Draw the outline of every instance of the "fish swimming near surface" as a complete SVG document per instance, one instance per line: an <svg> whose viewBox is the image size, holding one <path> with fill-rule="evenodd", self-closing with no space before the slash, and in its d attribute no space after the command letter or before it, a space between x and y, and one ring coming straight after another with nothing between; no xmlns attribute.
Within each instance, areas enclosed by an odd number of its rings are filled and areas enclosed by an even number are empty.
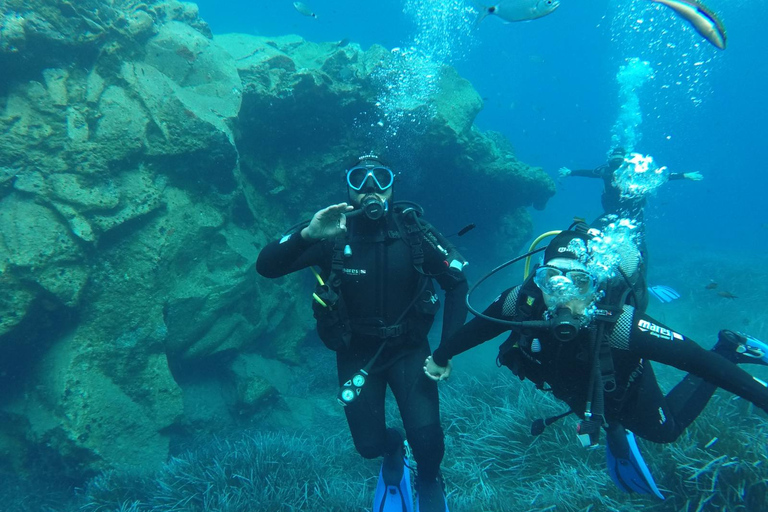
<svg viewBox="0 0 768 512"><path fill-rule="evenodd" d="M527 21L543 17L557 9L560 5L560 0L503 0L494 5L487 7L476 1L474 3L479 7L481 11L476 23L478 24L489 15L494 15L506 21L511 22Z"/></svg>
<svg viewBox="0 0 768 512"><path fill-rule="evenodd" d="M698 33L719 49L724 50L726 46L727 39L726 30L723 24L713 11L696 0L649 0L652 2L666 5L691 24Z"/></svg>
<svg viewBox="0 0 768 512"><path fill-rule="evenodd" d="M294 8L302 15L310 17L317 18L316 14L314 13L312 9L305 4L297 1L293 3Z"/></svg>

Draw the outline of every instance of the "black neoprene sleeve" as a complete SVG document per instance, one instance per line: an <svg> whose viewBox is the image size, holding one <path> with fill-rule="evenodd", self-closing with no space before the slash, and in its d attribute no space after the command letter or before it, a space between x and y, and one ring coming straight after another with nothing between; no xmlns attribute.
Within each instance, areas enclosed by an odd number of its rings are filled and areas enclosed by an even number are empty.
<svg viewBox="0 0 768 512"><path fill-rule="evenodd" d="M476 317L453 333L449 339L443 341L433 354L433 359L436 364L443 367L447 365L448 360L457 355L495 337L510 328L499 323ZM502 306L511 289L501 294L482 314L496 318L503 318Z"/></svg>
<svg viewBox="0 0 768 512"><path fill-rule="evenodd" d="M312 265L317 265L325 269L330 266L330 254L327 250L326 241L305 241L299 232L295 232L287 239L278 240L271 242L261 250L256 263L256 269L259 274L268 278L274 278L283 276Z"/></svg>

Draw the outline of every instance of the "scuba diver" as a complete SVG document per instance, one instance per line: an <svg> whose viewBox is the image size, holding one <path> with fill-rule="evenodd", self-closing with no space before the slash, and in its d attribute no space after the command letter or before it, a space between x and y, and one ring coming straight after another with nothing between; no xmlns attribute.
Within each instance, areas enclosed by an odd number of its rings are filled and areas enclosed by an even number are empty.
<svg viewBox="0 0 768 512"><path fill-rule="evenodd" d="M374 155L363 155L345 174L349 202L332 205L317 212L309 223L264 247L257 260L257 271L264 277L275 278L312 266L319 266L318 285L314 295L313 308L320 339L336 353L340 391L337 399L342 404L356 449L365 459L383 457L373 508L375 512L413 512L407 449L411 451L416 463L417 512L447 512L440 466L444 453L444 438L440 420L437 384L422 374L422 362L431 353L427 336L440 304L433 285L434 278L445 292L445 308L442 332L443 341L464 323L467 309L464 300L468 287L463 271L466 261L442 234L421 218L422 209L413 202L393 202L394 173ZM397 429L387 427L385 420L385 398L387 385L391 389L400 410L407 441Z"/></svg>
<svg viewBox="0 0 768 512"><path fill-rule="evenodd" d="M605 214L614 214L624 218L628 218L639 221L643 221L643 212L646 202L646 194L636 195L630 197L623 193L616 180L616 173L624 164L629 162L631 156L623 147L615 147L610 151L608 162L594 169L578 170L572 170L566 167L562 167L558 170L560 179L571 176L594 178L602 179L604 183L604 188L601 198L601 202ZM686 173L667 173L666 181L683 180L700 181L704 177L698 172L690 172Z"/></svg>
<svg viewBox="0 0 768 512"><path fill-rule="evenodd" d="M559 168L559 177L577 176L603 179L604 189L600 199L604 212L603 217L615 216L636 221L641 229L636 239L646 268L648 255L645 239L644 226L644 210L648 195L664 181L684 180L699 181L704 179L700 172L677 173L668 173L664 167L663 180L653 178L653 173L644 174L650 178L644 185L628 190L621 169L634 170L639 166L654 164L652 158L636 154L630 154L622 147L615 147L610 151L608 162L594 169L574 170L565 167ZM649 294L663 303L678 299L681 295L669 286L657 285L648 287L642 293L645 304L634 305L641 311L645 311ZM645 283L645 272L640 277ZM632 172L626 173L632 177Z"/></svg>
<svg viewBox="0 0 768 512"><path fill-rule="evenodd" d="M424 372L438 382L450 376L452 357L510 330L510 336L500 347L497 364L506 366L522 380L529 379L540 389L550 391L571 409L564 414L533 423L532 434L537 435L549 424L573 412L581 419L577 433L584 446L597 446L602 428L606 431L608 472L613 480L622 491L652 494L664 499L640 454L634 435L658 443L670 443L676 440L701 412L718 386L745 399L768 413L768 386L736 365L742 363L768 364L768 345L751 337L726 330L720 331L714 349L706 350L691 340L626 304L620 293L615 295L610 279L600 278L605 268L593 244L599 234L578 224L555 236L545 250L542 262L521 284L505 291L482 313L469 309L477 316L443 342L424 363ZM665 397L656 380L651 360L690 372ZM472 287L470 293L491 274L533 253L529 252L499 267Z"/></svg>

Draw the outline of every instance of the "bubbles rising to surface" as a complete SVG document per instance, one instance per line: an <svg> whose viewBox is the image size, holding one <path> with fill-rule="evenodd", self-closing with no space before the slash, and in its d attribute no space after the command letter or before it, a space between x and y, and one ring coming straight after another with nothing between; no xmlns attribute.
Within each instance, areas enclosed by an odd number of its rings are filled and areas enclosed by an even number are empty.
<svg viewBox="0 0 768 512"><path fill-rule="evenodd" d="M625 2L612 2L609 13L611 17L610 31L612 44L618 51L619 60L631 54L649 62L654 71L654 86L649 110L657 117L673 115L687 106L698 106L712 94L712 86L709 76L719 66L720 52L702 37L691 25L665 6L643 0L633 0Z"/></svg>
<svg viewBox="0 0 768 512"><path fill-rule="evenodd" d="M378 88L376 112L360 116L366 124L365 128L371 136L383 140L387 151L398 153L407 152L416 139L426 130L435 113L432 100L439 89L441 74L444 67L467 57L475 43L473 30L476 13L469 2L462 0L405 0L403 11L413 25L413 36L402 47L391 49L391 58L373 72L372 77Z"/></svg>
<svg viewBox="0 0 768 512"><path fill-rule="evenodd" d="M619 98L620 104L618 116L612 130L612 147L620 146L629 151L635 150L642 136L640 129L642 121L642 111L639 94L640 88L648 81L654 77L652 68L649 62L634 57L626 59L626 64L621 66L616 77L619 88Z"/></svg>

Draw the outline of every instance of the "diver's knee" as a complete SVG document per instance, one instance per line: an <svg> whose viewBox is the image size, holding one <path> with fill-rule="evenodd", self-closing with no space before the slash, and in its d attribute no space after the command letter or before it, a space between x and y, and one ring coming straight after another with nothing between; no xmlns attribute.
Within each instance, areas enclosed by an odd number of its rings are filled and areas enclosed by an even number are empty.
<svg viewBox="0 0 768 512"><path fill-rule="evenodd" d="M674 431L666 432L655 442L659 444L667 444L675 442L680 438L682 434L682 430L676 430Z"/></svg>
<svg viewBox="0 0 768 512"><path fill-rule="evenodd" d="M429 425L411 430L407 432L408 438L408 442L412 449L417 450L427 450L444 452L444 437L442 429L439 423Z"/></svg>
<svg viewBox="0 0 768 512"><path fill-rule="evenodd" d="M374 459L386 455L394 453L403 446L403 436L399 430L392 428L387 428L382 436L367 436L363 438L353 436L354 445L358 453L365 459Z"/></svg>
<svg viewBox="0 0 768 512"><path fill-rule="evenodd" d="M442 429L439 424L433 424L408 431L408 443L411 448L414 458L418 465L420 474L428 478L436 478L438 473L440 464L444 455L445 449L444 438Z"/></svg>
<svg viewBox="0 0 768 512"><path fill-rule="evenodd" d="M675 442L682 434L683 430L676 427L671 428L657 429L651 432L635 433L647 440L659 444L667 444Z"/></svg>
<svg viewBox="0 0 768 512"><path fill-rule="evenodd" d="M368 459L374 459L379 457L383 455L383 450L381 444L372 444L368 442L355 442L354 444L357 451L363 458Z"/></svg>

